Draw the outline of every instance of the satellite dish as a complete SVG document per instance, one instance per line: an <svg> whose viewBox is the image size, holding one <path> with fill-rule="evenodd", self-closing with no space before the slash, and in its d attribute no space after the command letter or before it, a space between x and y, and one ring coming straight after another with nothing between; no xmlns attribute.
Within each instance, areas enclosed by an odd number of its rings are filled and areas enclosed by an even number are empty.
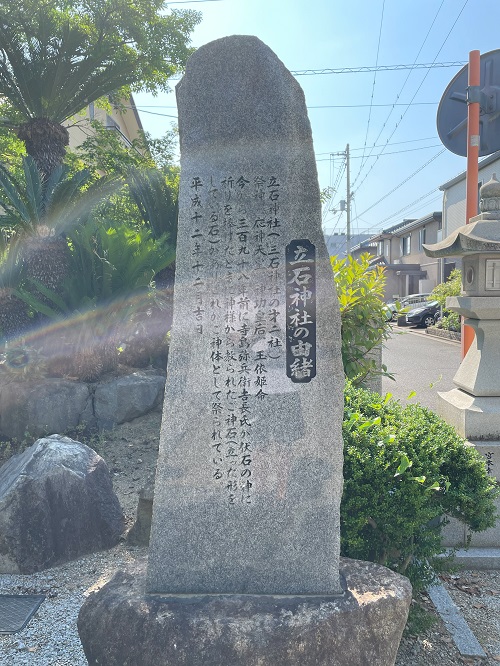
<svg viewBox="0 0 500 666"><path fill-rule="evenodd" d="M480 91L478 100L480 104L480 136L479 157L485 156L500 150L500 50L494 50L480 56ZM439 105L437 115L437 126L438 134L444 146L452 152L461 156L467 156L467 110L468 88L468 65L465 65L452 80L446 89Z"/></svg>

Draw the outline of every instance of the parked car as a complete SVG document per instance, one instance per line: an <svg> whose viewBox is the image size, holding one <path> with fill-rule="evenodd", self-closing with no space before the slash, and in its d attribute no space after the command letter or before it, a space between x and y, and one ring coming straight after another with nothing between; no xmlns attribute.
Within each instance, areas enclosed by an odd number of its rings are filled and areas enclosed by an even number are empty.
<svg viewBox="0 0 500 666"><path fill-rule="evenodd" d="M393 311L389 306L389 304L384 304L383 308L385 315L385 319L388 323L389 322L393 319Z"/></svg>
<svg viewBox="0 0 500 666"><path fill-rule="evenodd" d="M413 325L427 327L433 325L439 316L440 314L440 305L438 301L429 301L426 305L412 309L406 315L406 323L409 325Z"/></svg>
<svg viewBox="0 0 500 666"><path fill-rule="evenodd" d="M412 294L393 301L386 304L387 309L391 312L391 317L395 322L404 309L405 312L412 308L426 304L431 293L420 293L418 294Z"/></svg>

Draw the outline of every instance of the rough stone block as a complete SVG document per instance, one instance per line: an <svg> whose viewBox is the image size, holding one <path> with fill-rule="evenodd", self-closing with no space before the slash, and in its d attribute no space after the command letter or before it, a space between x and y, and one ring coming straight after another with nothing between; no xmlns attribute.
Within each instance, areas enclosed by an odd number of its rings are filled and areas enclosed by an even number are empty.
<svg viewBox="0 0 500 666"><path fill-rule="evenodd" d="M163 373L153 370L144 370L110 380L96 385L94 396L94 410L97 426L101 430L111 428L118 424L128 421L146 414L162 403L165 380Z"/></svg>
<svg viewBox="0 0 500 666"><path fill-rule="evenodd" d="M0 387L0 436L5 438L23 440L27 431L32 436L42 436L57 432L68 432L75 429L81 425L92 426L94 422L91 393L87 384L63 379L50 378L42 381L35 381L11 382Z"/></svg>
<svg viewBox="0 0 500 666"><path fill-rule="evenodd" d="M141 546L145 546L149 545L152 517L154 490L154 477L153 475L139 492L138 504L135 523L127 535L127 540L132 545Z"/></svg>
<svg viewBox="0 0 500 666"><path fill-rule="evenodd" d="M119 571L109 583L88 598L80 610L78 628L84 651L90 666L219 666L366 666L393 666L411 600L411 585L407 579L381 566L366 562L341 559L340 571L345 582L345 591L341 596L231 595L147 595L145 588L145 561L139 561L125 571Z"/></svg>

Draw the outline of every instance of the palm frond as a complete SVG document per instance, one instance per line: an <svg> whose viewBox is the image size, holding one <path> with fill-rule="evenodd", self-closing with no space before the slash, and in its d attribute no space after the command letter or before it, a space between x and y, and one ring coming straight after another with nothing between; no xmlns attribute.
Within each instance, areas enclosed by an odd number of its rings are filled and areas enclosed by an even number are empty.
<svg viewBox="0 0 500 666"><path fill-rule="evenodd" d="M45 117L57 123L61 123L104 95L129 85L134 79L134 66L137 56L131 49L129 59L122 54L119 62L110 58L109 48L104 52L88 48L88 37L81 28L72 26L67 22L62 26L56 24L51 14L40 10L38 14L38 38L14 29L6 16L0 15L0 51L4 57L0 59L0 95L8 98L26 120Z"/></svg>
<svg viewBox="0 0 500 666"><path fill-rule="evenodd" d="M68 177L68 168L58 167L44 184L34 161L31 157L23 157L23 181L19 180L0 164L0 204L4 209L5 215L0 216L0 229L4 229L15 236L14 242L22 242L23 236L34 234L42 223L57 234L66 233L73 228L103 201L107 200L123 186L123 182L119 177L105 176L90 184L92 176L88 170L84 169Z"/></svg>
<svg viewBox="0 0 500 666"><path fill-rule="evenodd" d="M31 229L34 215L26 200L25 189L9 171L4 166L0 164L0 204L10 216L10 224L17 222L22 229Z"/></svg>
<svg viewBox="0 0 500 666"><path fill-rule="evenodd" d="M41 216L43 215L44 209L43 184L38 170L34 161L31 157L23 158L23 167L26 186L26 197L32 217L32 221L34 225L39 224Z"/></svg>
<svg viewBox="0 0 500 666"><path fill-rule="evenodd" d="M147 170L132 168L127 172L127 181L131 195L139 210L142 218L149 227L154 237L158 238L167 233L172 244L176 244L177 230L178 206L172 194L172 190L168 185L164 176L161 171L153 169Z"/></svg>
<svg viewBox="0 0 500 666"><path fill-rule="evenodd" d="M0 288L15 288L20 284L23 274L23 265L20 259L19 247L14 244L10 244L4 247L0 255Z"/></svg>

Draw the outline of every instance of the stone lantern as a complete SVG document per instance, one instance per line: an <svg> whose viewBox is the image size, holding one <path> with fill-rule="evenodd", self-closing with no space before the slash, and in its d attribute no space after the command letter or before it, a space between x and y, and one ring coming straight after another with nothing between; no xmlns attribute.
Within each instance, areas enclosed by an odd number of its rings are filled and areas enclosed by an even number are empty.
<svg viewBox="0 0 500 666"><path fill-rule="evenodd" d="M462 256L462 294L458 297L448 297L446 307L464 316L464 323L474 329L475 337L453 380L458 388L448 392L438 394L438 411L462 436L472 440L500 440L500 183L493 174L492 179L480 188L480 214L471 219L470 223L459 228L440 243L424 246L426 254L433 257Z"/></svg>
<svg viewBox="0 0 500 666"><path fill-rule="evenodd" d="M433 257L462 256L462 291L460 296L447 298L446 307L464 316L464 323L474 329L475 337L453 380L457 388L447 392L438 392L436 411L483 455L488 473L500 480L500 184L494 173L492 179L480 188L480 214L472 218L469 224L461 227L440 243L424 246L426 254ZM500 560L500 525L480 534L469 534L462 524L453 519L443 532L444 545L456 547L466 546L470 536L475 555L472 560L475 566L498 567ZM458 556L465 565L469 556L463 551L459 551ZM495 501L500 511L500 500Z"/></svg>

